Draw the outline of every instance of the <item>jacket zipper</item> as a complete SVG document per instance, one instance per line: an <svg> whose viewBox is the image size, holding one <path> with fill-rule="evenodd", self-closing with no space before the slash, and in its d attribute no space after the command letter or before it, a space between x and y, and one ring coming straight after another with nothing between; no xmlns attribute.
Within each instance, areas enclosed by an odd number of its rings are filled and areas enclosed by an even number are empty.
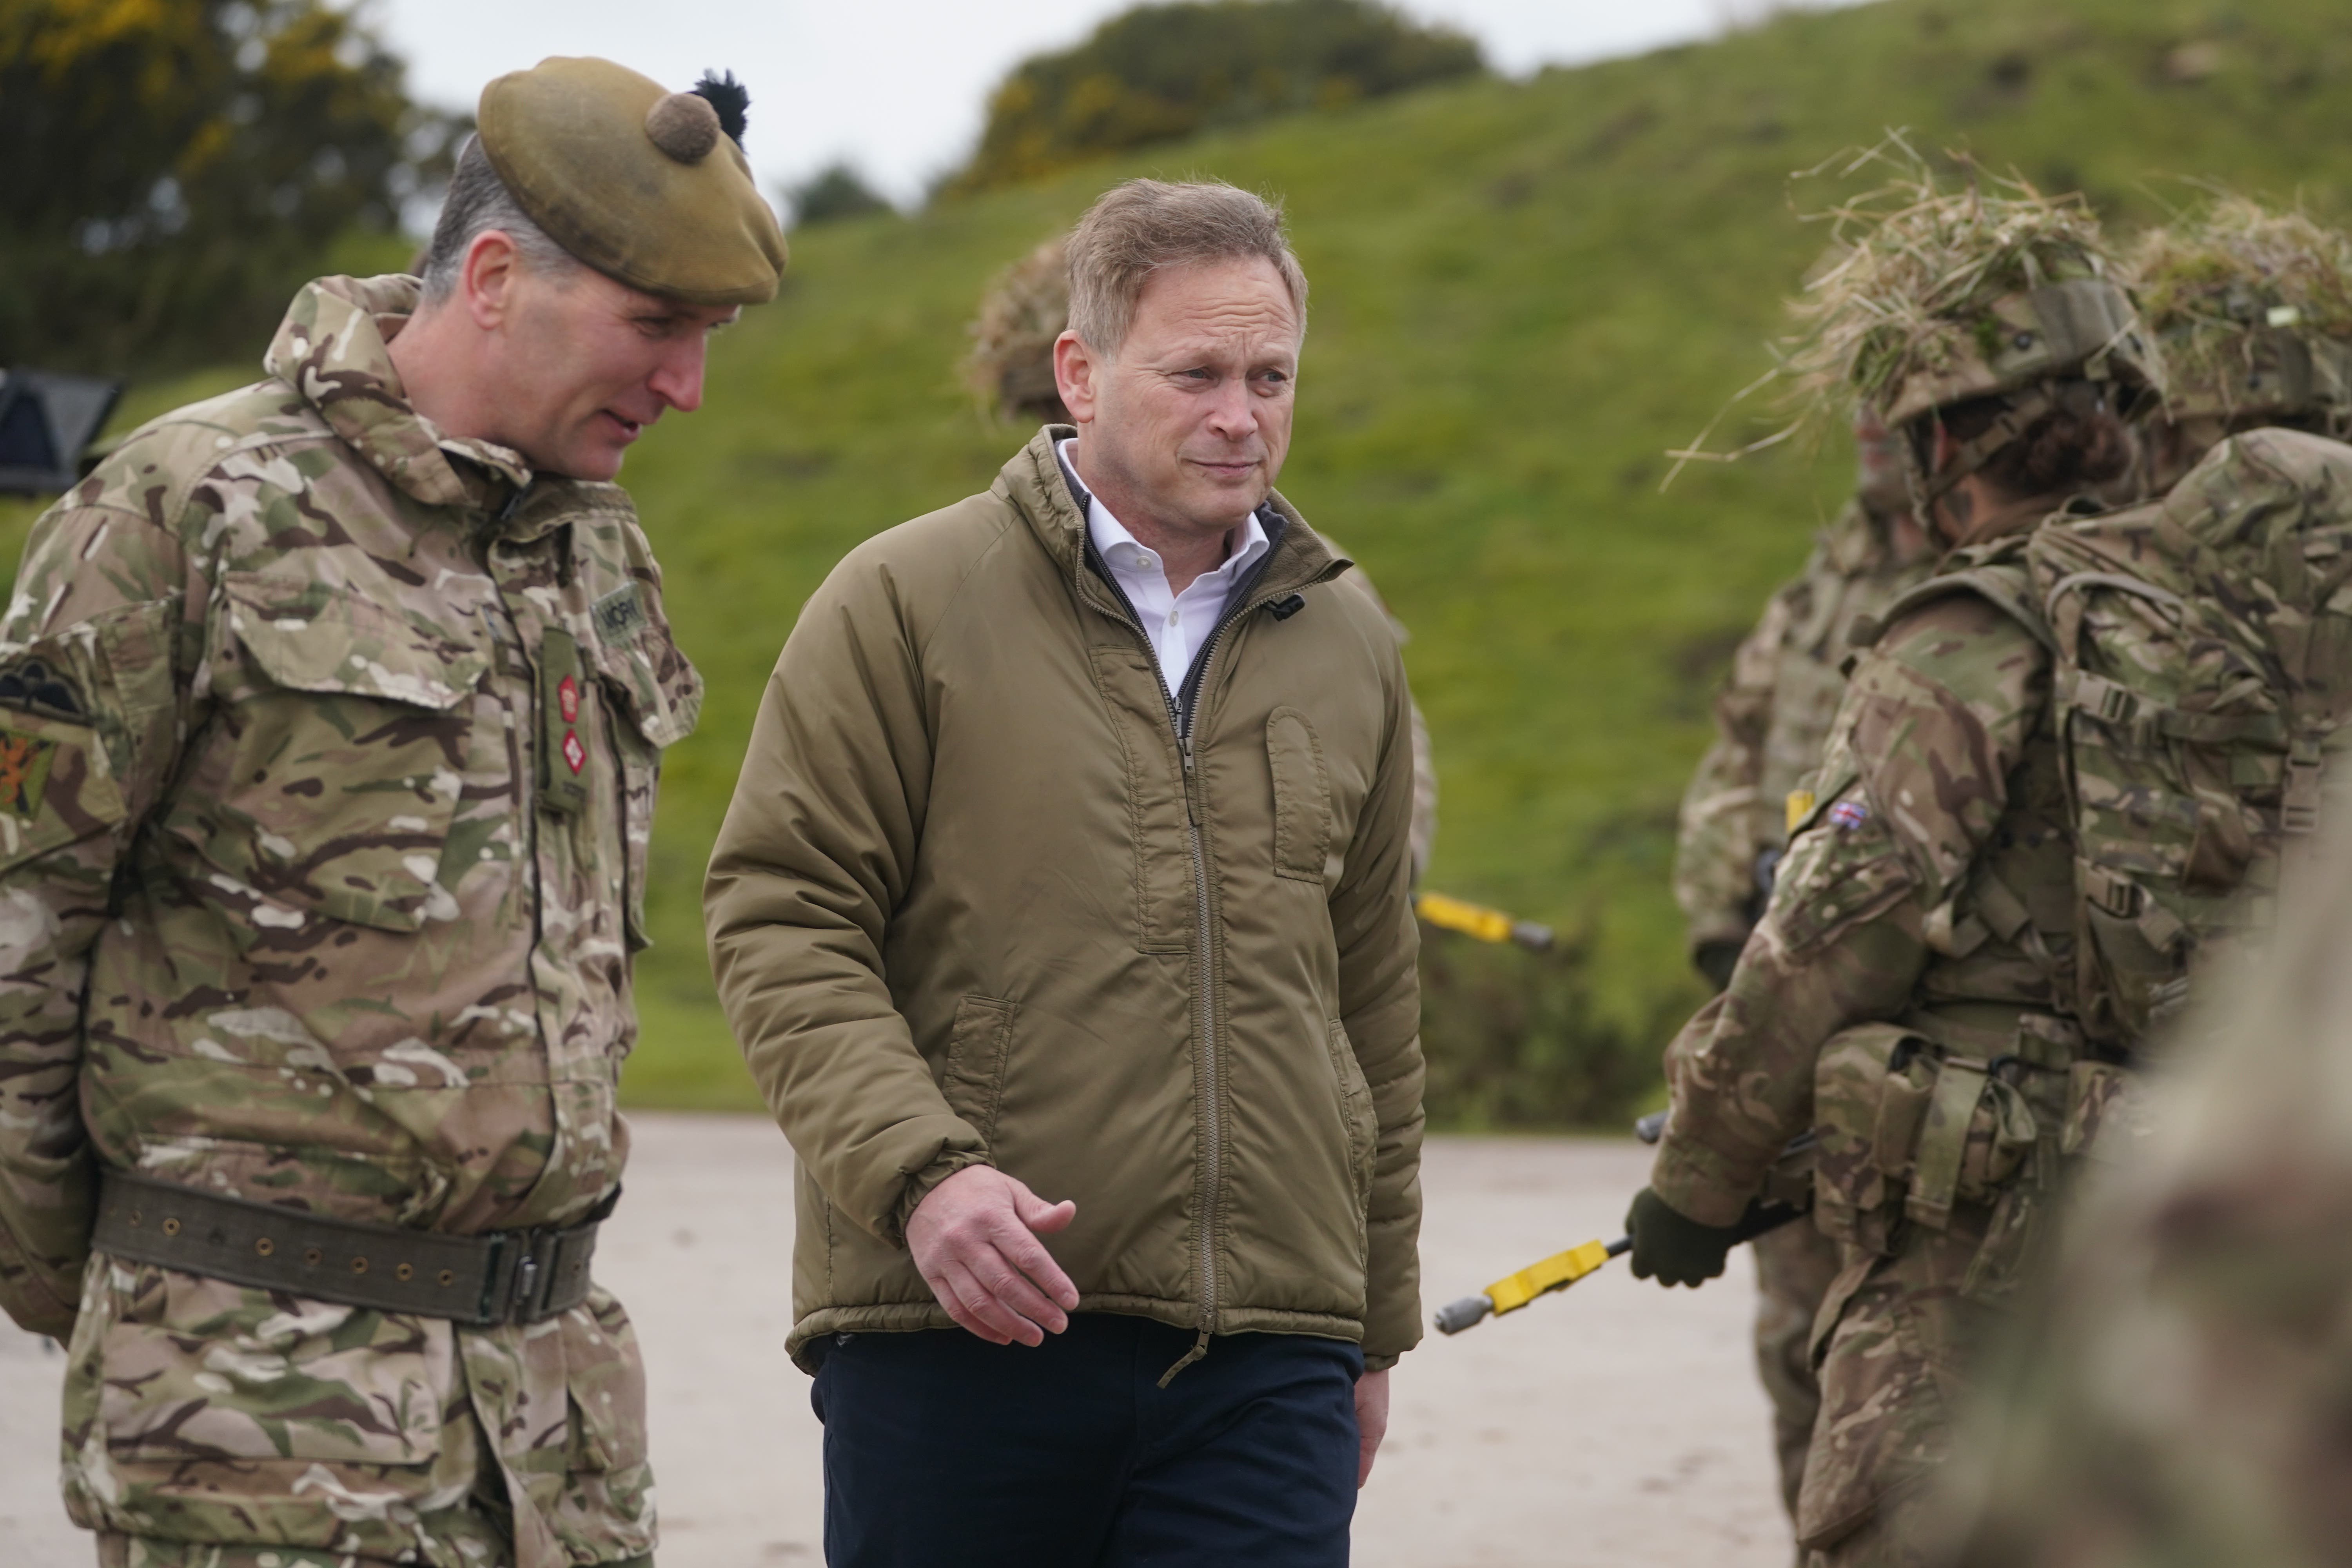
<svg viewBox="0 0 2352 1568"><path fill-rule="evenodd" d="M1216 986L1214 949L1211 941L1212 908L1200 816L1196 800L1197 774L1192 729L1198 699L1227 626L1267 602L1252 599L1281 541L1278 529L1259 565L1240 584L1184 681L1181 695L1172 694L1158 655L1130 599L1100 563L1090 537L1084 540L1085 558L1117 597L1158 676L1183 768L1189 854L1196 896L1196 939L1199 970L1199 1058L1202 1088L1203 1177L1198 1249L1202 1320L1194 1345L1162 1374L1158 1385L1164 1388L1177 1374L1206 1354L1218 1316L1214 1259L1222 1175L1223 1136L1216 1034Z"/></svg>

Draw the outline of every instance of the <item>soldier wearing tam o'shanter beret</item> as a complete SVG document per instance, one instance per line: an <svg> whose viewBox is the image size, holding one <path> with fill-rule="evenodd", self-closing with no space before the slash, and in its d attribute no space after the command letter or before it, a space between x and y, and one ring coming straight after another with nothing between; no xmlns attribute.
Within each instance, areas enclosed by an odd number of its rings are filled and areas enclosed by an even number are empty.
<svg viewBox="0 0 2352 1568"><path fill-rule="evenodd" d="M627 1315L591 1278L596 1229L616 1199L627 1143L614 1092L636 1032L631 993L657 761L696 721L702 685L671 637L655 560L615 473L646 427L700 405L707 332L776 291L786 247L740 152L748 96L730 76L678 94L608 61L557 58L489 84L419 278L320 279L298 295L265 360L266 380L146 425L35 525L0 640L0 1303L25 1329L70 1340L64 1437L67 1503L113 1568L259 1568L277 1562L646 1564L656 1543L642 1367Z"/></svg>

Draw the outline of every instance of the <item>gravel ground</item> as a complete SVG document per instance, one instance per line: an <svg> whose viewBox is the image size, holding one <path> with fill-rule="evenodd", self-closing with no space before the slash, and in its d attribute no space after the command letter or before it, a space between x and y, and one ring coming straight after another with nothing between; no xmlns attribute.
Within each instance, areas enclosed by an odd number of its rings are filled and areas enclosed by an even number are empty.
<svg viewBox="0 0 2352 1568"><path fill-rule="evenodd" d="M1567 1293L1452 1340L1433 1336L1397 1370L1391 1433L1358 1516L1354 1561L1365 1568L1780 1568L1790 1551L1771 1481L1765 1405L1750 1369L1745 1332L1754 1294L1742 1263L1728 1279L1695 1294L1634 1282L1618 1263ZM781 1353L789 1321L790 1157L780 1133L756 1118L637 1115L628 1196L600 1247L597 1274L629 1305L646 1349L663 1523L662 1568L812 1568L821 1561L820 1428L808 1409L806 1380ZM1559 1247L1617 1231L1627 1200L1644 1176L1647 1152L1629 1142L1595 1140L1433 1138L1425 1163L1424 1297L1433 1307ZM61 1359L41 1342L0 1328L0 1562L7 1568L84 1568L92 1553L63 1518L55 1488L55 1409Z"/></svg>

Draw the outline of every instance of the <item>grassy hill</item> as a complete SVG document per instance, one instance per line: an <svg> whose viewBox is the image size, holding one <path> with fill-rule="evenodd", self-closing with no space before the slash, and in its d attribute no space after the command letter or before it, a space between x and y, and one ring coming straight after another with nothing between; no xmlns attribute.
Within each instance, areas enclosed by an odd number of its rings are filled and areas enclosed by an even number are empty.
<svg viewBox="0 0 2352 1568"><path fill-rule="evenodd" d="M2084 188L2119 226L2150 221L2205 176L2341 218L2352 198L2352 34L2309 0L1890 0L1853 11L1786 16L1720 41L1534 79L1448 88L1084 169L1034 186L802 234L785 293L719 342L704 413L664 423L626 472L667 568L673 616L712 690L701 731L670 758L650 901L658 944L642 968L647 1035L628 1082L639 1102L744 1104L750 1096L711 997L698 931L698 881L767 671L806 594L856 540L982 487L1025 435L977 414L952 373L977 292L994 269L1075 216L1108 182L1134 174L1216 175L1284 196L1315 294L1286 494L1361 559L1414 636L1406 655L1434 736L1444 796L1433 884L1591 933L1582 969L1599 1017L1654 1045L1667 1018L1694 999L1666 889L1675 801L1707 735L1706 697L1731 647L1848 480L1843 453L1692 470L1661 495L1664 458L1762 368L1780 308L1822 241L1791 209L1825 206L1841 187L1788 176L1900 125L2056 188ZM144 392L148 412L181 388Z"/></svg>

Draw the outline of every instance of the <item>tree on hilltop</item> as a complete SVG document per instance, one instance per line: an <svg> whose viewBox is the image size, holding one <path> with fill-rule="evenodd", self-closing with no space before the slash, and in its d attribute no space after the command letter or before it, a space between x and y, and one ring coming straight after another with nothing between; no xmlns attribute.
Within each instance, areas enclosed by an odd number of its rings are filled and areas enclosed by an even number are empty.
<svg viewBox="0 0 2352 1568"><path fill-rule="evenodd" d="M290 294L336 239L355 229L396 233L400 207L443 167L461 125L407 100L402 63L348 10L320 0L0 0L0 145L9 150L9 177L0 184L0 363L104 371L227 353L254 354Z"/></svg>
<svg viewBox="0 0 2352 1568"><path fill-rule="evenodd" d="M991 96L981 142L970 163L941 184L942 194L962 194L1031 179L1103 155L1285 112L1332 109L1428 83L1482 73L1486 68L1477 44L1449 29L1420 26L1374 0L1183 0L1178 4L1147 5L1109 19L1073 49L1034 57L1016 67Z"/></svg>
<svg viewBox="0 0 2352 1568"><path fill-rule="evenodd" d="M857 169L845 160L836 160L803 182L786 187L783 194L792 226L796 228L860 217L892 210L890 201L873 189Z"/></svg>

